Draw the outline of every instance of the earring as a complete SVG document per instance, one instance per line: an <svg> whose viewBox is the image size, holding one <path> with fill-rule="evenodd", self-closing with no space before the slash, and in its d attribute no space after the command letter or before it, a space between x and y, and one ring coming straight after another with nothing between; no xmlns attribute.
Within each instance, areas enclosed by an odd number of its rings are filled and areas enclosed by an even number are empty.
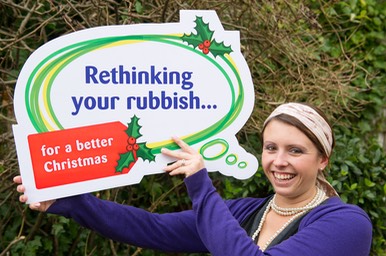
<svg viewBox="0 0 386 256"><path fill-rule="evenodd" d="M318 171L322 172L324 169L323 168L319 168Z"/></svg>

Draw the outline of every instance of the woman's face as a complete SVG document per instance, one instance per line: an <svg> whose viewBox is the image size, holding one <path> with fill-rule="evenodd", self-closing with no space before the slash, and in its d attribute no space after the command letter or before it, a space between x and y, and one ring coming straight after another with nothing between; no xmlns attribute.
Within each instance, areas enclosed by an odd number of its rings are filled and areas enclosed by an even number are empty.
<svg viewBox="0 0 386 256"><path fill-rule="evenodd" d="M306 200L313 197L315 192L315 187L318 170L320 168L324 169L328 163L328 159L320 155L316 147L308 137L297 128L293 126L277 120L272 119L267 125L264 131L263 138L263 144L262 163L264 171L273 186L278 197L299 201Z"/></svg>

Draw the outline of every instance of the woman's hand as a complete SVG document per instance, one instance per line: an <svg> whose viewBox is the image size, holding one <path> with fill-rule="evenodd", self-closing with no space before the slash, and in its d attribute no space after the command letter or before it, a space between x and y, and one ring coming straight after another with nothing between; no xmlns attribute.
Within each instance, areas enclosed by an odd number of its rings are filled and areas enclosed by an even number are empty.
<svg viewBox="0 0 386 256"><path fill-rule="evenodd" d="M192 175L205 167L204 165L204 161L201 155L191 147L178 137L172 137L173 141L183 150L181 151L174 151L164 148L160 151L165 155L179 159L172 164L165 167L163 171L169 172L170 176L182 174L188 177Z"/></svg>
<svg viewBox="0 0 386 256"><path fill-rule="evenodd" d="M56 201L54 200L48 200L50 201L46 201L38 203L33 203L29 204L29 207L30 209L39 211L44 212ZM22 193L26 192L25 191L25 187L22 185L22 181L21 176L15 176L13 180L15 184L18 184L17 188L17 192ZM28 199L26 195L22 194L21 196L20 194L19 200L21 203L25 203Z"/></svg>

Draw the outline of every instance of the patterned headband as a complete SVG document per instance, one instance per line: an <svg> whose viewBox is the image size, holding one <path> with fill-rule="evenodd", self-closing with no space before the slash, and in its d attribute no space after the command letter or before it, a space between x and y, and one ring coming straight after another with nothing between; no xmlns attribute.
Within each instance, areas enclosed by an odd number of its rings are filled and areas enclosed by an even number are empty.
<svg viewBox="0 0 386 256"><path fill-rule="evenodd" d="M266 120L264 123L264 127L268 121L274 117L280 114L286 114L296 118L306 126L316 137L323 146L325 153L326 151L327 156L331 156L332 146L332 132L330 127L324 118L317 113L314 109L306 105L298 103L287 103L281 105L274 110Z"/></svg>

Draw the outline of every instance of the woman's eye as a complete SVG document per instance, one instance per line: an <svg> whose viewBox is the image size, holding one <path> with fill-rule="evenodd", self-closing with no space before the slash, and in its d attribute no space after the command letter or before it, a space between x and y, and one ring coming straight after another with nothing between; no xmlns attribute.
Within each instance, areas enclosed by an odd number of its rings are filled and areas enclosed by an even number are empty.
<svg viewBox="0 0 386 256"><path fill-rule="evenodd" d="M277 148L273 145L267 145L263 148L266 150L269 151L273 151Z"/></svg>
<svg viewBox="0 0 386 256"><path fill-rule="evenodd" d="M297 148L291 148L290 151L292 154L302 154L303 152L301 149Z"/></svg>

